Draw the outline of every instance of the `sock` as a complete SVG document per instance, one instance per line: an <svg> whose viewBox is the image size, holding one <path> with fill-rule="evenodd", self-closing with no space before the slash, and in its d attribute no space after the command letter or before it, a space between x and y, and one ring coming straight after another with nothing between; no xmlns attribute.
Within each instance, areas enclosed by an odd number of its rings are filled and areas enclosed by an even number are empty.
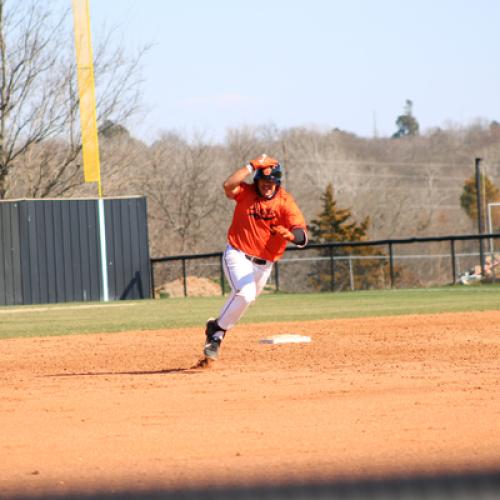
<svg viewBox="0 0 500 500"><path fill-rule="evenodd" d="M212 335L212 338L222 341L224 337L225 333L225 331L221 330L217 331Z"/></svg>

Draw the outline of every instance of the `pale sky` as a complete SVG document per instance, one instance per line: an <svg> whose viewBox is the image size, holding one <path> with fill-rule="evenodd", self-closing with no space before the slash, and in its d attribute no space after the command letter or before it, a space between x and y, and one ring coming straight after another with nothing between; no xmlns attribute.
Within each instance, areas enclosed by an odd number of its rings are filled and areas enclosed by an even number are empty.
<svg viewBox="0 0 500 500"><path fill-rule="evenodd" d="M451 124L468 125L479 119L500 121L500 1L494 0L341 0L90 0L91 24L95 40L104 25L114 28L130 51L150 42L154 45L143 61L143 101L149 113L126 124L133 135L149 142L157 138L160 132L173 129L188 135L196 131L215 141L222 140L228 127L274 124L278 127L313 126L323 129L338 128L366 137L391 135L396 129L395 120L402 113L406 98L414 102L413 110L422 130Z"/></svg>

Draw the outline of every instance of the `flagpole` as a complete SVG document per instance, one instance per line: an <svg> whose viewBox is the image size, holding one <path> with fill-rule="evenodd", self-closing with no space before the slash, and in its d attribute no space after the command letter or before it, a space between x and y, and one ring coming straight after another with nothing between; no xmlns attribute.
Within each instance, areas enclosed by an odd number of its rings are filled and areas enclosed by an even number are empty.
<svg viewBox="0 0 500 500"><path fill-rule="evenodd" d="M72 0L74 19L74 28L79 98L79 105L82 143L82 152L85 182L97 182L98 192L97 209L98 215L101 271L101 297L104 302L109 302L109 289L107 263L105 220L104 202L102 193L97 126L96 114L94 72L91 38L89 0Z"/></svg>

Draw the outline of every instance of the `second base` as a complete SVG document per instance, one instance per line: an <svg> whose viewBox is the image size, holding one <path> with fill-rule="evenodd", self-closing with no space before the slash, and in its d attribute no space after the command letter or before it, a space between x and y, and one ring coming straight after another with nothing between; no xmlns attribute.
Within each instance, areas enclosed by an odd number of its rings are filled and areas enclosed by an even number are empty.
<svg viewBox="0 0 500 500"><path fill-rule="evenodd" d="M265 338L260 340L259 343L264 344L275 344L296 343L306 343L311 342L311 337L295 334L280 334Z"/></svg>

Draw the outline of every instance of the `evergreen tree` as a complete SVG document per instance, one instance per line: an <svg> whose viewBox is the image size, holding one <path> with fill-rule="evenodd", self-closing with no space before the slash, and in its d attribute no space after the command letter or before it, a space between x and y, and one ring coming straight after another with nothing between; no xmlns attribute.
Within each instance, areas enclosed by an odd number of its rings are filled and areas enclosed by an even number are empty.
<svg viewBox="0 0 500 500"><path fill-rule="evenodd" d="M361 222L352 221L352 212L348 209L337 207L332 184L330 182L321 198L323 207L317 218L312 220L308 229L313 243L344 242L366 241L368 228L371 220L367 217ZM385 260L376 258L382 254L373 247L343 247L335 249L335 289L348 289L353 278L355 288L373 288L380 285L381 281L385 279ZM320 290L330 290L332 285L332 277L329 263L324 261L318 264L316 272L311 277L314 285ZM349 259L349 256L362 257L374 256L374 259ZM326 249L321 253L325 256L330 256L330 250Z"/></svg>
<svg viewBox="0 0 500 500"><path fill-rule="evenodd" d="M107 139L114 139L119 138L125 140L129 140L131 137L131 135L127 128L124 126L111 120L107 119L99 128L98 130L100 137Z"/></svg>
<svg viewBox="0 0 500 500"><path fill-rule="evenodd" d="M475 176L473 176L465 181L462 193L460 199L461 206L470 218L475 222L477 221L477 193ZM499 201L500 199L500 191L491 180L489 177L481 174L480 181L481 188L485 190L482 193L485 206L489 203Z"/></svg>
<svg viewBox="0 0 500 500"><path fill-rule="evenodd" d="M369 217L366 217L361 223L353 222L348 222L352 215L351 211L348 209L337 208L337 203L334 198L333 189L333 185L329 182L324 193L321 197L323 208L317 219L313 219L309 227L312 242L321 243L339 241L360 241L366 238L366 232L370 222Z"/></svg>
<svg viewBox="0 0 500 500"><path fill-rule="evenodd" d="M396 123L398 130L393 134L392 138L397 138L409 136L414 136L418 135L419 131L419 123L413 115L412 109L413 105L412 101L407 99L405 104L404 113L397 118Z"/></svg>

